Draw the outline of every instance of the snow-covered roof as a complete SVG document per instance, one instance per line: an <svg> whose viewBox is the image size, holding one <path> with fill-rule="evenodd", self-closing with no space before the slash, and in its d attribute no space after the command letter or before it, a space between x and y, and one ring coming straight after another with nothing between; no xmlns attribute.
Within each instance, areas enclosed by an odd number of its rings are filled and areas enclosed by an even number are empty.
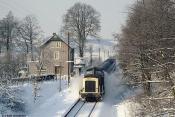
<svg viewBox="0 0 175 117"><path fill-rule="evenodd" d="M67 46L68 44L64 41L55 33L53 33L53 35L48 37L45 39L43 40L46 40L42 43L41 47L45 46L46 45L52 41L60 41L66 44ZM70 46L69 45L69 47L70 47Z"/></svg>

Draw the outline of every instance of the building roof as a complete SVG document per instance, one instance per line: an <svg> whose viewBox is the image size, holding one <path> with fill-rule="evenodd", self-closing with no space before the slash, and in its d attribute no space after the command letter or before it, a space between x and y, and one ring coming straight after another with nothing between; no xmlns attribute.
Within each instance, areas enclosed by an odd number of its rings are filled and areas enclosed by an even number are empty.
<svg viewBox="0 0 175 117"><path fill-rule="evenodd" d="M67 46L68 44L61 39L56 33L53 33L53 36L52 36L45 42L40 46L43 47L52 41L60 41L66 44ZM70 46L69 45L69 47L70 47Z"/></svg>

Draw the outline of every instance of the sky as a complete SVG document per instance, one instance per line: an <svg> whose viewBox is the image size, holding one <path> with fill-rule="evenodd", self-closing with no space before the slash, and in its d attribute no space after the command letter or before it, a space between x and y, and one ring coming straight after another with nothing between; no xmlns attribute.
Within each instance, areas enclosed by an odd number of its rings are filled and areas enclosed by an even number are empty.
<svg viewBox="0 0 175 117"><path fill-rule="evenodd" d="M10 10L13 12L14 16L20 19L21 19L28 15L34 15L38 20L41 27L44 32L45 33L43 33L45 37L52 35L53 32L59 33L60 29L63 24L62 22L63 16L71 6L73 6L76 2L80 2L85 3L90 5L98 11L101 15L101 30L98 35L102 38L107 39L113 39L113 34L115 33L119 33L121 30L121 25L124 25L127 17L127 13L131 4L136 0L0 0L0 19L4 17Z"/></svg>

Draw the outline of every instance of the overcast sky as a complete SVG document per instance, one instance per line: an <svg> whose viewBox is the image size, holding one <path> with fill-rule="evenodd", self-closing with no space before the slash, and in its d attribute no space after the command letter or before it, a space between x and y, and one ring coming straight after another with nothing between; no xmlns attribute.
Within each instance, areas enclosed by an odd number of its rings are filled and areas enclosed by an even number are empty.
<svg viewBox="0 0 175 117"><path fill-rule="evenodd" d="M126 19L128 8L135 0L0 0L0 18L4 17L7 13L11 10L15 16L19 18L23 18L27 15L31 15L32 14L36 16L42 28L45 33L43 34L46 36L51 36L53 32L57 32L58 33L62 24L62 17L70 7L74 5L77 2L83 2L89 4L95 8L101 15L101 31L99 34L101 38L109 39L113 39L112 34L115 32L120 32L120 28L122 24L124 24Z"/></svg>

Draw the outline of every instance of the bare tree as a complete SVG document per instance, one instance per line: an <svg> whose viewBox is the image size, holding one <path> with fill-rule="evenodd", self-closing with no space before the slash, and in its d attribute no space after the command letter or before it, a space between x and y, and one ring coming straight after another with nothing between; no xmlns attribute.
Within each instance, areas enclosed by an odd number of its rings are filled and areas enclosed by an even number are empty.
<svg viewBox="0 0 175 117"><path fill-rule="evenodd" d="M24 41L23 41L25 45L26 49L26 50L27 55L30 51L31 55L31 59L33 62L34 58L34 48L38 42L40 38L41 34L41 29L36 18L34 16L30 15L28 16L26 16L23 21L22 24L18 27L18 31L21 37Z"/></svg>
<svg viewBox="0 0 175 117"><path fill-rule="evenodd" d="M0 34L1 40L2 44L1 42L1 48L3 43L3 45L4 45L6 49L7 61L10 61L12 57L13 56L11 56L15 41L16 35L17 37L16 33L17 35L16 31L17 32L16 28L18 24L17 20L15 20L15 19L11 11L10 11L5 18L3 18L0 22Z"/></svg>
<svg viewBox="0 0 175 117"><path fill-rule="evenodd" d="M82 57L84 56L84 49L87 37L90 36L97 36L97 34L100 30L100 15L92 6L82 3L77 3L69 9L65 15L63 20L64 24L63 30L65 31L63 32L69 32L69 30L76 39L74 41L78 44L79 52L79 56Z"/></svg>

